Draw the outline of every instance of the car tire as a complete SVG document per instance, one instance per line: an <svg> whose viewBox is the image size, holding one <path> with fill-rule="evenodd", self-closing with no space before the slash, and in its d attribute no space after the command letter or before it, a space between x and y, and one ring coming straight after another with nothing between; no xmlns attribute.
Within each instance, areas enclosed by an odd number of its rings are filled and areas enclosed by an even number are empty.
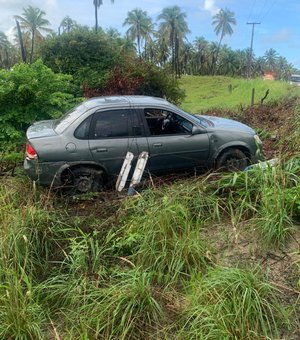
<svg viewBox="0 0 300 340"><path fill-rule="evenodd" d="M223 170L231 172L244 170L248 165L248 159L244 152L239 149L228 149L221 153L221 155L217 158L216 163L216 169L221 170Z"/></svg>
<svg viewBox="0 0 300 340"><path fill-rule="evenodd" d="M104 174L102 170L84 166L73 169L69 169L67 179L65 182L67 187L69 187L69 193L76 194L82 194L92 192L98 192L103 190L104 181L103 176Z"/></svg>

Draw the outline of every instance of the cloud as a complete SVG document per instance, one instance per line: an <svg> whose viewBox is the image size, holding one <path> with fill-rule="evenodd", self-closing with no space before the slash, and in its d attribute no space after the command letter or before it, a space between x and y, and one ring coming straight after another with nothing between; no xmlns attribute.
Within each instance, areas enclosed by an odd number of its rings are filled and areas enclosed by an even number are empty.
<svg viewBox="0 0 300 340"><path fill-rule="evenodd" d="M55 0L46 0L45 3L48 8L50 7L51 8L56 7L57 3L57 1Z"/></svg>
<svg viewBox="0 0 300 340"><path fill-rule="evenodd" d="M214 15L218 13L220 9L220 8L217 7L215 3L215 0L204 0L203 7L204 10L209 11L211 15Z"/></svg>
<svg viewBox="0 0 300 340"><path fill-rule="evenodd" d="M292 37L292 33L290 30L286 29L283 29L281 30L275 34L271 36L267 37L266 37L265 41L273 43L284 43L290 41Z"/></svg>
<svg viewBox="0 0 300 340"><path fill-rule="evenodd" d="M15 36L16 32L15 30L15 26L11 26L8 30L5 31L5 34L10 42L13 43L15 42Z"/></svg>

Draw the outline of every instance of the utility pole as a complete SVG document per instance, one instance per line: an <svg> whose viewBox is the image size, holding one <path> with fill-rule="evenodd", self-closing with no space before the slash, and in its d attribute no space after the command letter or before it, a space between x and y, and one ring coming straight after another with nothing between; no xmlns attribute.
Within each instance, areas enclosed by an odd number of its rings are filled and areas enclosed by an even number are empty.
<svg viewBox="0 0 300 340"><path fill-rule="evenodd" d="M250 79L251 77L252 60L253 50L253 43L254 33L254 29L255 25L258 25L262 23L258 22L247 22L247 25L252 25L252 32L251 39L250 54L248 64L248 77L246 78Z"/></svg>

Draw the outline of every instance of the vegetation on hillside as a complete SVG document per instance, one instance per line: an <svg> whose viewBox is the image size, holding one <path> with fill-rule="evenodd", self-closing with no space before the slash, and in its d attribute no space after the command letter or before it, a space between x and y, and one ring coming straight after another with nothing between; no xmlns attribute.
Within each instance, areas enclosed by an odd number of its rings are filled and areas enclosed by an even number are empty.
<svg viewBox="0 0 300 340"><path fill-rule="evenodd" d="M277 102L288 96L295 96L299 95L300 89L292 86L285 82L271 81L267 81L260 79L254 79L247 81L243 79L219 76L212 77L208 76L198 77L200 76L184 76L179 81L180 85L185 91L185 98L182 104L182 108L187 111L193 113L204 113L208 110L219 109L235 111L240 111L250 107L253 87L255 90L254 103L256 107L260 105L263 99L263 104Z"/></svg>

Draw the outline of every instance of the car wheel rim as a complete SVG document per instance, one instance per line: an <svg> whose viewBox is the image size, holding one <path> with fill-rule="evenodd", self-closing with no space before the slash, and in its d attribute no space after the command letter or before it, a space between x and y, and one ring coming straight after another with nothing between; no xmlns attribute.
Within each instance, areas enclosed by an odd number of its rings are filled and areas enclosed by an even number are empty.
<svg viewBox="0 0 300 340"><path fill-rule="evenodd" d="M92 188L92 182L89 177L81 176L75 180L75 186L78 191L82 193L85 193L91 190Z"/></svg>
<svg viewBox="0 0 300 340"><path fill-rule="evenodd" d="M231 158L227 160L226 165L227 169L231 171L234 170L241 170L243 167L243 161L239 159L235 158Z"/></svg>

